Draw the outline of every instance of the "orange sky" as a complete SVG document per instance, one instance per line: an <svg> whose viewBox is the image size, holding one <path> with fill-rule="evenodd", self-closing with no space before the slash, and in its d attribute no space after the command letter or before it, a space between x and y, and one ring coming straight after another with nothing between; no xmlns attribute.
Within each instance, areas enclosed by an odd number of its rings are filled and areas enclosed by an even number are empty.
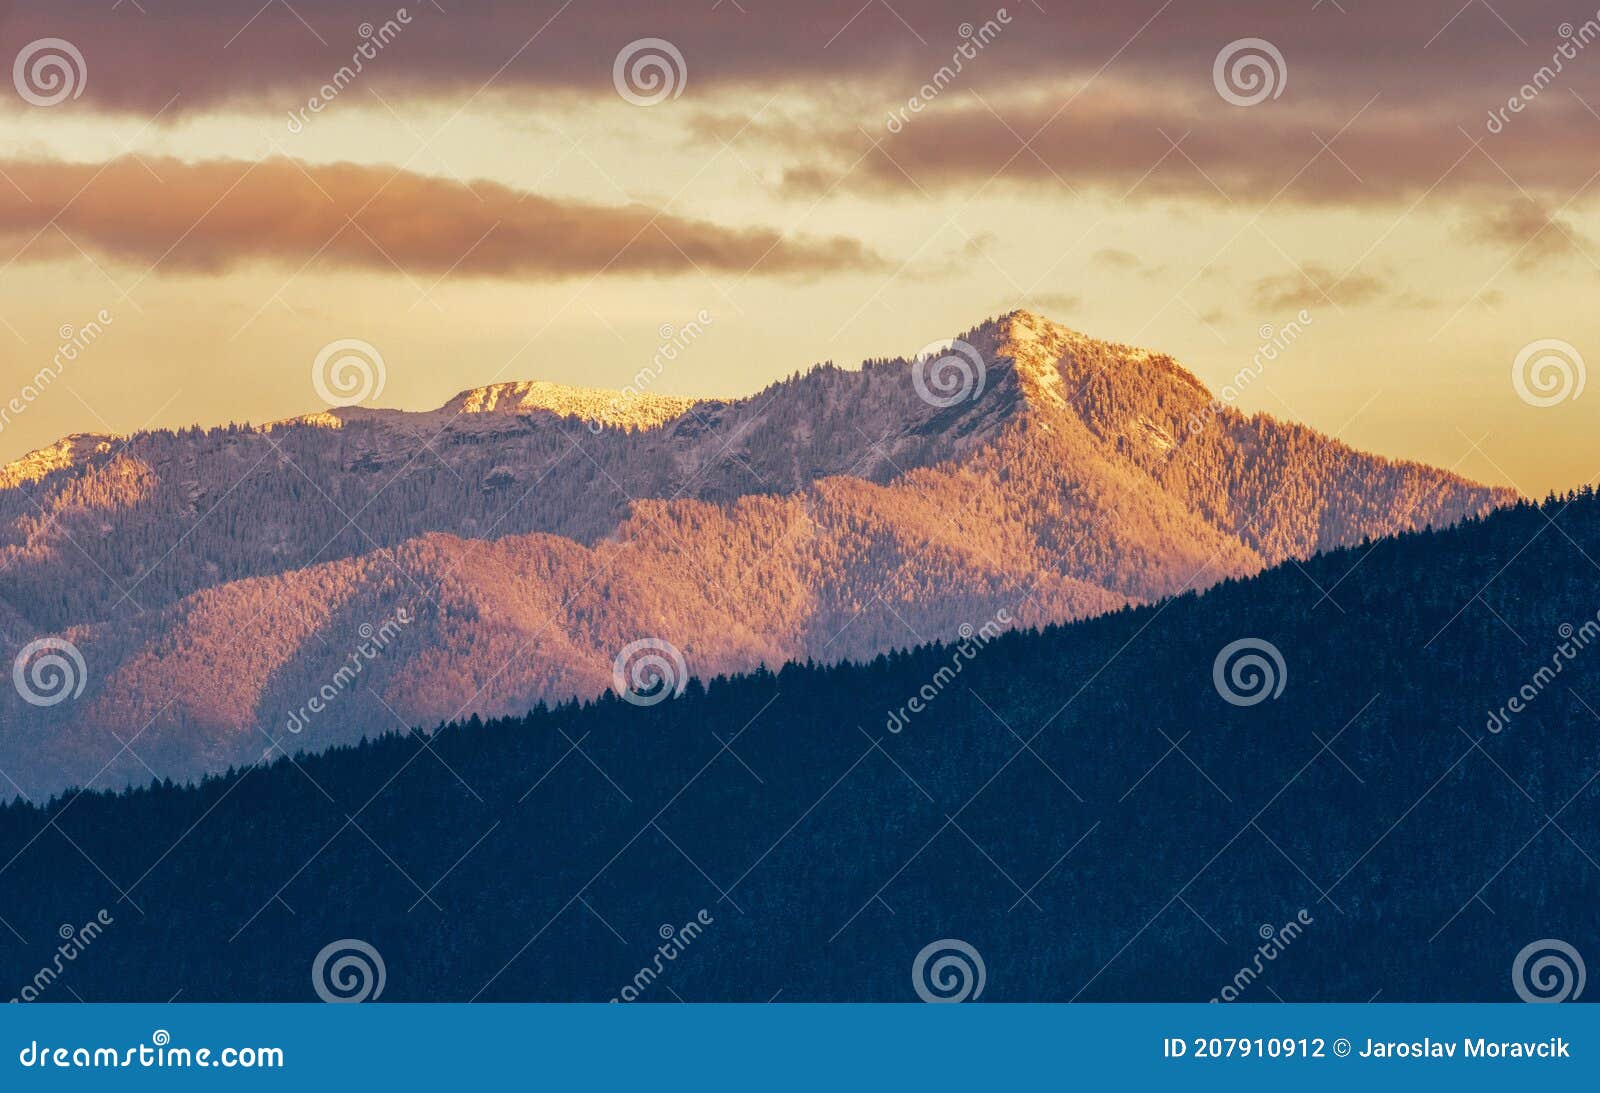
<svg viewBox="0 0 1600 1093"><path fill-rule="evenodd" d="M1595 479L1600 392L1576 393L1589 356L1600 361L1600 325L1589 302L1600 270L1600 222L1592 195L1600 166L1600 26L1593 5L1419 1L1394 12L1348 3L894 3L660 3L491 5L473 0L369 10L365 27L334 0L121 5L0 2L0 52L14 61L0 126L0 461L74 432L280 418L318 408L310 363L328 342L357 337L382 351L388 378L377 405L431 408L462 388L515 378L622 387L652 360L663 334L707 313L706 332L655 381L660 394L743 394L817 361L906 354L1011 307L1028 306L1091 335L1170 351L1216 390L1252 357L1263 335L1307 310L1309 332L1247 391L1240 406L1306 422L1360 446L1538 493ZM57 350L104 311L101 335L60 364Z"/></svg>

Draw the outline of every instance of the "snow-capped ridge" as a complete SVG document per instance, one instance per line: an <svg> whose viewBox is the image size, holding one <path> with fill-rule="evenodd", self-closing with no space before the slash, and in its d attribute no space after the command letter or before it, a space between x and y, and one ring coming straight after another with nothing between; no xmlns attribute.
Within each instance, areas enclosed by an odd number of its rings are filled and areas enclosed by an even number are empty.
<svg viewBox="0 0 1600 1093"><path fill-rule="evenodd" d="M443 406L439 412L455 415L500 413L522 414L543 410L588 423L629 430L654 428L681 416L697 403L697 399L627 389L615 390L567 385L544 381L521 381L500 383L462 391Z"/></svg>
<svg viewBox="0 0 1600 1093"><path fill-rule="evenodd" d="M71 466L86 455L109 450L110 446L123 438L115 434L101 433L75 433L64 437L52 444L28 453L0 467L0 490L39 481L54 471Z"/></svg>
<svg viewBox="0 0 1600 1093"><path fill-rule="evenodd" d="M669 396L635 388L611 389L535 380L507 381L462 390L438 408L421 411L363 406L324 408L246 428L268 433L294 427L341 430L357 425L383 433L395 425L393 445L401 445L420 432L431 437L442 430L501 431L501 420L547 413L592 427L634 432L665 428L699 408L698 417L711 418L726 410L754 413L793 384L828 401L868 397L894 409L896 417L922 417L928 406L918 401L911 375L917 361L907 357L867 361L855 368L820 362L746 396ZM985 407L995 421L1015 410L1044 406L1058 411L1072 401L1072 362L1091 362L1103 372L1111 361L1129 382L1139 382L1141 372L1177 378L1203 401L1211 397L1202 384L1167 355L1092 337L1023 308L987 320L957 338L974 346L986 360L988 387L1007 387L1013 375L1023 400ZM40 480L51 472L71 467L107 450L107 445L138 439L114 434L75 433L0 467L0 489Z"/></svg>

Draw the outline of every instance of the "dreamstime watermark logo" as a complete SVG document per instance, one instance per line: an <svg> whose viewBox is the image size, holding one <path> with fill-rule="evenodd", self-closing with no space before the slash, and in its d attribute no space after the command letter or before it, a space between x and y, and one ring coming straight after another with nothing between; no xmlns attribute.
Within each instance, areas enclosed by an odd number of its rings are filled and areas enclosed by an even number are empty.
<svg viewBox="0 0 1600 1093"><path fill-rule="evenodd" d="M289 733L300 734L317 715L327 710L332 702L353 686L366 667L388 648L415 618L405 607L398 607L393 615L376 626L370 623L362 623L358 629L360 642L330 679L298 709L292 710L285 727Z"/></svg>
<svg viewBox="0 0 1600 1093"><path fill-rule="evenodd" d="M56 931L60 942L52 960L41 967L10 1001L14 1003L34 1002L51 985L61 978L68 964L76 960L103 931L116 920L107 910L101 909L93 919L79 927L64 922Z"/></svg>
<svg viewBox="0 0 1600 1093"><path fill-rule="evenodd" d="M675 327L670 323L663 323L658 330L660 342L648 366L636 373L631 382L619 390L606 406L606 414L625 413L660 378L669 363L674 361L704 334L713 321L711 313L702 308L691 321ZM608 426L604 418L591 420L586 424L591 433L598 435Z"/></svg>
<svg viewBox="0 0 1600 1093"><path fill-rule="evenodd" d="M359 939L347 938L329 943L317 954L312 965L311 978L315 992L325 1003L359 1003L380 998L386 984L386 965L380 954L371 944Z"/></svg>
<svg viewBox="0 0 1600 1093"><path fill-rule="evenodd" d="M220 1068L224 1069L283 1068L285 1064L283 1049L275 1047L231 1046L220 1048L171 1046L172 1035L165 1029L157 1029L150 1034L148 1041L125 1047L101 1044L92 1047L42 1046L34 1039L18 1052L18 1064L24 1068L89 1069L161 1069Z"/></svg>
<svg viewBox="0 0 1600 1093"><path fill-rule="evenodd" d="M1586 968L1582 957L1572 945L1559 939L1546 938L1531 942L1516 955L1511 970L1512 985L1518 996L1526 1003L1557 1003L1579 1000L1586 984Z"/></svg>
<svg viewBox="0 0 1600 1093"><path fill-rule="evenodd" d="M670 642L661 638L645 638L629 643L617 655L613 664L613 687L623 700L636 706L651 706L682 694L688 680L687 666L682 652Z"/></svg>
<svg viewBox="0 0 1600 1093"><path fill-rule="evenodd" d="M21 415L45 394L48 388L65 373L68 365L72 363L105 333L105 327L113 323L113 316L105 309L101 309L90 322L75 326L70 323L62 324L58 331L59 343L51 361L25 382L16 395L0 408L0 431L11 424L13 416Z"/></svg>
<svg viewBox="0 0 1600 1093"><path fill-rule="evenodd" d="M936 408L947 408L968 400L976 400L983 392L986 381L986 365L981 353L972 345L960 339L930 343L915 355L912 372L913 385L920 399Z"/></svg>
<svg viewBox="0 0 1600 1093"><path fill-rule="evenodd" d="M76 699L82 694L87 682L87 671L83 655L71 641L56 636L34 640L22 648L14 660L12 676L15 688L24 701L36 707L51 707L69 699Z"/></svg>
<svg viewBox="0 0 1600 1093"><path fill-rule="evenodd" d="M673 43L660 38L639 38L627 44L616 56L613 66L613 81L616 91L625 101L638 106L651 106L681 96L687 81L687 67L683 54Z"/></svg>
<svg viewBox="0 0 1600 1093"><path fill-rule="evenodd" d="M1229 42L1216 56L1213 66L1213 83L1219 95L1231 105L1249 107L1281 96L1286 86L1288 75L1286 62L1280 50L1266 39L1248 37Z"/></svg>
<svg viewBox="0 0 1600 1093"><path fill-rule="evenodd" d="M1257 948L1251 962L1243 966L1210 1001L1214 1003L1236 1001L1244 991L1263 974L1267 964L1273 961L1304 933L1304 928L1314 922L1314 918L1306 909L1301 909L1294 919L1279 927L1264 922L1257 931L1262 942Z"/></svg>
<svg viewBox="0 0 1600 1093"><path fill-rule="evenodd" d="M1485 724L1486 731L1496 735L1508 727L1515 716L1524 712L1581 652L1585 650L1600 637L1600 612L1592 619L1586 619L1577 627L1563 622L1557 629L1561 640L1547 665L1541 665L1517 691L1497 710L1489 711Z"/></svg>
<svg viewBox="0 0 1600 1093"><path fill-rule="evenodd" d="M350 407L381 395L387 379L385 362L376 347L361 339L345 338L328 343L317 353L311 368L312 382L317 395L332 407Z"/></svg>
<svg viewBox="0 0 1600 1093"><path fill-rule="evenodd" d="M29 42L17 55L13 67L13 83L20 97L32 105L50 107L81 96L87 83L87 65L81 52L70 42L62 38L46 37Z"/></svg>
<svg viewBox="0 0 1600 1093"><path fill-rule="evenodd" d="M1541 66L1526 83L1507 99L1506 106L1489 110L1485 129L1491 134L1500 134L1510 124L1510 115L1519 114L1550 86L1564 70L1566 62L1575 60L1583 49L1600 37L1600 12L1577 28L1570 22L1562 23L1556 31L1564 41L1556 47L1549 64Z"/></svg>
<svg viewBox="0 0 1600 1093"><path fill-rule="evenodd" d="M979 999L986 985L986 966L982 957L972 945L963 940L947 938L928 943L916 956L912 966L912 985L919 998L925 1003L958 1003Z"/></svg>
<svg viewBox="0 0 1600 1093"><path fill-rule="evenodd" d="M1285 689L1287 674L1286 665L1280 650L1270 642L1260 638L1246 637L1229 643L1217 653L1213 666L1213 683L1219 695L1230 704L1242 707L1254 706L1268 699L1277 699Z"/></svg>
<svg viewBox="0 0 1600 1093"><path fill-rule="evenodd" d="M287 130L293 134L301 133L310 120L308 114L319 114L363 73L366 63L376 59L380 52L396 39L403 28L411 23L411 16L407 8L398 8L390 19L376 26L370 22L363 22L357 29L361 41L352 53L349 64L342 65L324 85L308 99L304 107L288 112Z"/></svg>
<svg viewBox="0 0 1600 1093"><path fill-rule="evenodd" d="M1582 394L1586 380L1586 367L1583 357L1576 347L1562 339L1546 338L1527 343L1517 354L1511 368L1512 384L1519 397L1529 405L1542 408L1553 406L1570 399L1575 400Z"/></svg>
<svg viewBox="0 0 1600 1093"><path fill-rule="evenodd" d="M991 19L976 27L970 22L961 23L957 32L962 41L953 52L949 63L941 66L933 75L906 103L889 114L884 127L893 135L901 132L909 120L909 115L919 114L948 87L953 83L963 70L965 62L974 60L980 51L995 40L1012 19L1006 8L999 8Z"/></svg>
<svg viewBox="0 0 1600 1093"><path fill-rule="evenodd" d="M942 665L899 710L890 710L884 726L889 733L898 734L906 728L914 716L923 712L955 679L983 648L996 638L1014 621L1005 608L997 610L995 616L976 629L970 624L962 624L958 630L959 640L953 648L949 664Z"/></svg>
<svg viewBox="0 0 1600 1093"><path fill-rule="evenodd" d="M1228 406L1234 405L1246 389L1264 374L1268 365L1279 359L1305 332L1305 328L1313 324L1313 315L1306 309L1301 309L1293 319L1279 327L1264 322L1258 329L1258 335L1261 340L1249 363L1238 370L1232 378L1202 410L1191 413L1184 424L1190 438L1199 434Z"/></svg>
<svg viewBox="0 0 1600 1093"><path fill-rule="evenodd" d="M669 962L674 961L716 920L706 909L700 909L693 919L679 927L664 922L659 928L658 933L662 943L658 945L650 963L642 966L630 981L610 1001L614 1003L632 1002L638 999L647 988L661 977Z"/></svg>

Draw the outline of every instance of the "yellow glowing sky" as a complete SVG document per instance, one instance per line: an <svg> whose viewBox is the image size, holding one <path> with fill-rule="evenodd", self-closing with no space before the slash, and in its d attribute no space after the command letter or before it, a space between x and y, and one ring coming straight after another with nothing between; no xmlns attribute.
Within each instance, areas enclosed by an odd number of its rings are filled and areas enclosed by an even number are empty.
<svg viewBox="0 0 1600 1093"><path fill-rule="evenodd" d="M131 154L152 165L290 156L309 171L350 163L508 188L552 199L663 211L719 227L858 241L880 265L782 274L684 263L677 271L606 270L545 277L334 264L247 256L206 270L24 230L0 241L0 342L7 397L53 356L59 331L107 310L115 321L47 394L0 429L0 461L74 433L282 418L320 408L308 374L317 349L336 338L362 338L383 352L389 378L377 406L432 409L461 389L515 378L622 387L652 358L661 329L709 312L708 332L666 370L654 390L669 395L742 395L815 362L904 355L1021 305L1094 336L1169 351L1215 391L1253 355L1262 325L1280 326L1304 306L1313 318L1303 339L1246 392L1239 406L1307 423L1366 450L1433 463L1532 494L1592 481L1600 468L1600 390L1541 409L1517 397L1510 374L1518 349L1539 338L1559 338L1600 362L1600 318L1593 307L1600 219L1583 199L1563 203L1557 182L1533 193L1484 164L1473 193L1407 191L1311 200L1293 191L1271 202L1244 182L1251 163L1172 151L1114 181L1077 173L1070 150L1053 152L1048 174L1017 178L1023 163L925 184L912 140L884 133L884 110L907 93L895 77L865 72L853 80L695 85L659 107L637 108L604 88L376 93L357 86L298 134L285 128L285 98L170 112L9 105L0 112L0 170L26 161L93 165ZM1090 67L1013 86L951 88L912 127L992 108L993 128L1075 97L1094 75ZM816 161L834 171L871 152L866 134L918 161L903 185L800 186L787 173ZM1486 243L1479 224L1522 204L1560 218L1561 246ZM1140 94L1136 69L1097 84L1093 110L1113 111ZM1318 158L1305 182L1383 167L1377 144L1364 162ZM1344 140L1394 121L1381 99ZM1193 111L1210 90L1209 49L1185 107ZM1468 156L1474 134L1450 132L1457 114L1443 111L1440 128ZM1348 119L1368 96L1359 88L1326 117ZM814 154L783 138L785 130L809 132ZM1127 131L1153 140L1153 122L1134 117ZM1282 155L1317 158L1309 140ZM1326 140L1339 125L1307 121Z"/></svg>

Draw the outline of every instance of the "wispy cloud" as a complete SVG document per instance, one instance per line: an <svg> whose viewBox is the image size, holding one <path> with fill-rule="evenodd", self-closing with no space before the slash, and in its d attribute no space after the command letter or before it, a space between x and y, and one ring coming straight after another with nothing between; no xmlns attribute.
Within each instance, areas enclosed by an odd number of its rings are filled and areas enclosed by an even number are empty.
<svg viewBox="0 0 1600 1093"><path fill-rule="evenodd" d="M607 273L668 275L699 271L789 275L881 269L886 263L854 238L790 236L769 228L729 227L636 205L617 206L553 199L491 182L464 182L388 168L342 164L310 166L280 156L252 163L224 160L197 162L127 156L99 165L40 162L0 162L12 184L0 188L0 238L22 260L46 260L80 249L162 270L216 271L247 262L320 263L338 267L423 274L538 279Z"/></svg>
<svg viewBox="0 0 1600 1093"><path fill-rule="evenodd" d="M1312 262L1292 272L1260 278L1252 285L1252 301L1259 308L1270 310L1309 308L1332 305L1353 306L1390 299L1397 295L1397 290L1386 277L1366 272L1357 272L1344 277L1325 266Z"/></svg>
<svg viewBox="0 0 1600 1093"><path fill-rule="evenodd" d="M1550 214L1531 200L1472 211L1461 232L1468 241L1487 244L1506 251L1517 270L1531 270L1559 260L1579 259L1595 251L1595 243L1564 217Z"/></svg>
<svg viewBox="0 0 1600 1093"><path fill-rule="evenodd" d="M1155 277L1164 271L1164 267L1152 265L1131 251L1120 248L1102 248L1089 256L1089 265L1094 268L1111 273L1131 273L1146 277Z"/></svg>

